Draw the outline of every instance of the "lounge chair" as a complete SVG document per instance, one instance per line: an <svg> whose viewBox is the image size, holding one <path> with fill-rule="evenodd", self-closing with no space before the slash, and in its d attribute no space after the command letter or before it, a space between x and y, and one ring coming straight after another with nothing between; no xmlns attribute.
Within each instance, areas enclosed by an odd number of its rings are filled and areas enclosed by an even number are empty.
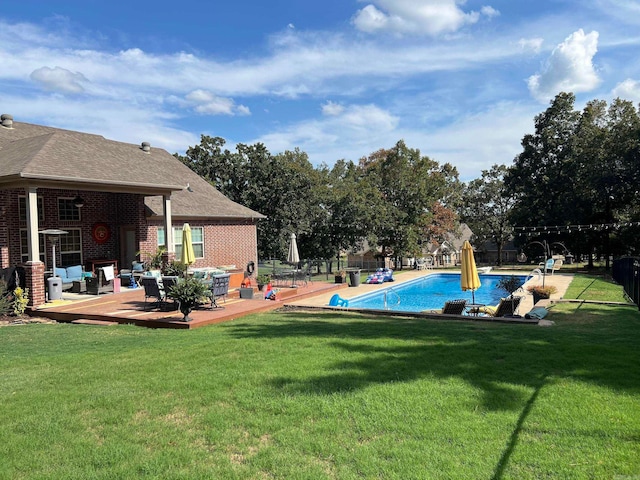
<svg viewBox="0 0 640 480"><path fill-rule="evenodd" d="M224 274L220 275L214 275L212 283L210 293L209 293L211 301L211 309L216 308L223 308L218 305L217 301L221 298L226 302L226 297L228 293L229 287L230 278L230 274Z"/></svg>
<svg viewBox="0 0 640 480"><path fill-rule="evenodd" d="M147 310L147 298L155 298L155 302L152 303L152 305L156 305L156 307L161 308L163 304L166 300L166 294L164 289L163 289L155 276L142 276L141 279L142 286L144 287L145 293L145 304L144 309Z"/></svg>
<svg viewBox="0 0 640 480"><path fill-rule="evenodd" d="M439 313L445 314L458 315L462 315L465 309L467 302L465 299L459 299L447 301L442 309Z"/></svg>
<svg viewBox="0 0 640 480"><path fill-rule="evenodd" d="M477 311L479 313L483 313L489 316L496 317L502 317L511 316L515 315L522 299L523 298L519 296L515 296L501 299L499 304L495 307L491 306L480 307Z"/></svg>

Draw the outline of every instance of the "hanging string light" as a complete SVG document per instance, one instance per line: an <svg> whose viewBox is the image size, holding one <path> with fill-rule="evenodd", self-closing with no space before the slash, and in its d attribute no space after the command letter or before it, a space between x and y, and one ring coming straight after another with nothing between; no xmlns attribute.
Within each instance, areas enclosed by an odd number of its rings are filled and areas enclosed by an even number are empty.
<svg viewBox="0 0 640 480"><path fill-rule="evenodd" d="M605 231L618 230L625 227L629 227L640 226L640 222L618 222L620 223L602 224L588 224L566 225L554 225L532 226L515 226L513 231L519 235L526 235L544 231L545 232L551 234L558 233L556 234L589 231L596 231L594 232Z"/></svg>

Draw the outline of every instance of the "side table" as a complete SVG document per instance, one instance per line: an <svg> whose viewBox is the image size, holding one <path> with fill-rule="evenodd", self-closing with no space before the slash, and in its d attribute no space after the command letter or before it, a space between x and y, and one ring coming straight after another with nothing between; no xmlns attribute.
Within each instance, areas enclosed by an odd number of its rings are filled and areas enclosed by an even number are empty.
<svg viewBox="0 0 640 480"><path fill-rule="evenodd" d="M72 293L86 293L86 280L83 280L79 281L73 281L72 289Z"/></svg>
<svg viewBox="0 0 640 480"><path fill-rule="evenodd" d="M480 308L487 306L484 304L466 304L465 308L467 313L470 315L477 316L481 313Z"/></svg>

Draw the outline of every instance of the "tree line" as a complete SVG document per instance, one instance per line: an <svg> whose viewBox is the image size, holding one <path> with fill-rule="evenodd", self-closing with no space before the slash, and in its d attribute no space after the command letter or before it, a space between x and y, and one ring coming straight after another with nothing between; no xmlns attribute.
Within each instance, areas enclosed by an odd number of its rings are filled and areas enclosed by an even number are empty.
<svg viewBox="0 0 640 480"><path fill-rule="evenodd" d="M477 247L490 239L501 249L512 237L523 248L533 240L543 238L532 227L592 224L621 225L640 221L639 195L640 155L640 115L631 102L616 98L608 108L605 101L590 101L582 112L574 110L575 96L569 93L560 93L546 110L535 118L535 132L522 138L523 149L510 166L496 164L479 178L466 183L460 182L457 168L447 163L442 165L400 140L392 148L379 150L355 162L340 159L331 167L324 164L314 168L306 154L298 149L273 155L260 143L253 145L238 144L234 150L227 149L223 138L202 135L200 144L189 148L184 156L176 154L177 158L211 183L230 199L268 216L258 223L258 253L260 258L285 258L291 233L296 233L301 257L332 260L343 251L377 247L382 255L398 258L419 256L431 244L438 245L464 221L472 229ZM567 229L546 240L565 243L575 254L598 253L607 254L637 253L639 227L602 229L577 232Z"/></svg>

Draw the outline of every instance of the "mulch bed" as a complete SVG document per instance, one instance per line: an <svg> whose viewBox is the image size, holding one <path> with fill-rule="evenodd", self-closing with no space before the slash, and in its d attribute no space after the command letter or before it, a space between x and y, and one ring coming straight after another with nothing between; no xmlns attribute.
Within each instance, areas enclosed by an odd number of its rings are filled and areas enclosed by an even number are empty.
<svg viewBox="0 0 640 480"><path fill-rule="evenodd" d="M6 326L10 326L32 324L36 323L39 324L50 324L57 323L56 321L48 318L40 317L33 317L25 315L20 316L0 315L0 327Z"/></svg>

